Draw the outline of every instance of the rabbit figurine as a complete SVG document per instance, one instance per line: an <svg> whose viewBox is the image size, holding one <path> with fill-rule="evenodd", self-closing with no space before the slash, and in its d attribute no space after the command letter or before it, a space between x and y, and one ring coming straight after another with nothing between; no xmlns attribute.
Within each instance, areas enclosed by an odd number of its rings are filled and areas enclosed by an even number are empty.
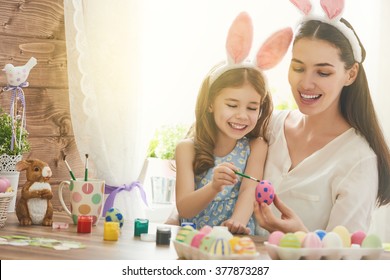
<svg viewBox="0 0 390 280"><path fill-rule="evenodd" d="M53 195L50 184L48 182L52 175L52 172L47 163L37 159L21 160L16 165L16 170L21 171L26 170L26 176L27 180L22 189L20 198L16 204L16 214L21 226L27 226L32 224L37 225L52 226L53 208L51 202Z"/></svg>

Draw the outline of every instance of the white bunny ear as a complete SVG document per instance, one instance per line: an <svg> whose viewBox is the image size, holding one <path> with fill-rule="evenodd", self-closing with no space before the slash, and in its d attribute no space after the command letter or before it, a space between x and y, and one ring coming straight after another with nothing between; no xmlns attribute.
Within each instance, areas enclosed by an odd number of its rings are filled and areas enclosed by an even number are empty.
<svg viewBox="0 0 390 280"><path fill-rule="evenodd" d="M310 0L290 0L290 2L294 4L298 9L306 15L308 15L310 12L312 8L312 6L310 2Z"/></svg>
<svg viewBox="0 0 390 280"><path fill-rule="evenodd" d="M232 60L231 62L236 64L242 62L248 55L250 51L252 43L253 37L253 28L252 21L250 17L246 12L241 12L236 18L233 22L230 28L227 36L226 47L229 59Z"/></svg>
<svg viewBox="0 0 390 280"><path fill-rule="evenodd" d="M256 57L257 65L260 69L266 70L271 68L278 64L282 59L286 53L288 49L293 37L293 30L289 27L276 32L271 35L263 44L259 50Z"/></svg>
<svg viewBox="0 0 390 280"><path fill-rule="evenodd" d="M327 15L330 20L331 20L339 16L341 17L342 12L344 9L344 0L321 0L320 2L322 8Z"/></svg>

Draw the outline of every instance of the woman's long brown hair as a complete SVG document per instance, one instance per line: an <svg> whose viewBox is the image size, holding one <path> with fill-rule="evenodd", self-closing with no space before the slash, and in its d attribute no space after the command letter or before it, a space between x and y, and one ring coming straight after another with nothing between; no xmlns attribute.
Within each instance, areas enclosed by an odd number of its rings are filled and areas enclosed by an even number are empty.
<svg viewBox="0 0 390 280"><path fill-rule="evenodd" d="M390 152L377 118L371 97L366 75L362 63L359 63L359 71L356 80L350 85L343 88L341 93L339 107L342 114L346 121L362 135L366 139L370 146L377 156L378 172L379 185L378 183L377 205L380 206L390 204ZM350 43L340 31L331 25L318 21L312 20L302 24L295 38L294 43L303 38L314 38L327 41L337 47L340 51L340 58L345 64L345 69L349 69L356 63ZM362 50L362 54L363 62L366 55L365 50L358 37L357 37ZM340 20L355 32L352 27L344 18Z"/></svg>

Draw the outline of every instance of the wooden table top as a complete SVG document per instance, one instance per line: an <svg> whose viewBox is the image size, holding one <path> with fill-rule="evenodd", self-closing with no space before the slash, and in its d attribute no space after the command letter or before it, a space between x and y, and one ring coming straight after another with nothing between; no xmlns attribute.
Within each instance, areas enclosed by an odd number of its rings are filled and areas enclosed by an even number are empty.
<svg viewBox="0 0 390 280"><path fill-rule="evenodd" d="M0 236L27 236L33 238L45 238L77 242L81 242L86 248L82 248L65 250L56 250L52 248L48 248L36 246L22 246L0 245L0 259L5 260L27 260L31 259L36 260L72 260L76 259L97 260L145 260L149 259L160 260L174 260L178 258L173 244L167 245L156 245L156 242L151 242L141 241L139 237L134 237L134 224L126 221L123 226L118 241L104 241L103 236L104 231L103 224L103 220L100 220L97 226L92 226L92 233L77 233L77 227L65 213L54 213L53 221L70 223L68 229L54 229L51 227L39 226L35 225L26 227L20 226L16 217L15 213L9 213L5 226L0 229ZM261 252L260 257L266 259L270 259L264 249L262 240L258 237L254 236ZM162 224L149 223L148 232L155 234L158 226L162 226ZM173 237L175 236L179 227L169 225Z"/></svg>
<svg viewBox="0 0 390 280"><path fill-rule="evenodd" d="M134 237L134 222L125 221L118 240L116 241L104 241L103 236L104 230L103 225L104 221L100 220L97 226L92 226L92 233L77 233L77 226L73 224L69 216L64 212L56 212L52 221L59 222L65 222L69 224L68 229L54 229L51 227L39 226L35 225L26 227L20 226L16 217L15 213L9 213L5 226L0 229L0 237L9 236L26 236L32 238L42 238L53 239L61 241L78 242L86 247L66 250L58 250L37 246L24 246L0 245L0 259L3 260L177 260L178 256L172 242L168 245L156 245L156 241L141 241L139 237ZM257 250L260 254L258 259L270 259L266 251L264 244L264 238L257 236L249 236L254 240ZM148 232L155 234L158 226L165 226L171 228L171 232L173 239L176 235L179 227L175 226L152 223L150 222ZM390 260L390 252L386 251L379 258Z"/></svg>

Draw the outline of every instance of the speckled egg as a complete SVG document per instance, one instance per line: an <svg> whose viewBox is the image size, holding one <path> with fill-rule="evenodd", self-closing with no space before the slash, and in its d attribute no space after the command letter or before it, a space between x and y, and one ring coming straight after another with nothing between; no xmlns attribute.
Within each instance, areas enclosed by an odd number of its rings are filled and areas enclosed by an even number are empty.
<svg viewBox="0 0 390 280"><path fill-rule="evenodd" d="M179 242L184 242L186 238L186 237L190 232L194 231L193 227L189 225L187 225L185 226L180 228L176 236L175 240Z"/></svg>
<svg viewBox="0 0 390 280"><path fill-rule="evenodd" d="M302 247L305 248L321 248L322 246L322 242L320 238L317 234L313 232L310 232L306 234L302 242Z"/></svg>
<svg viewBox="0 0 390 280"><path fill-rule="evenodd" d="M212 245L211 246L209 252L212 255L222 256L229 255L232 253L230 245L228 240L224 238L216 238Z"/></svg>
<svg viewBox="0 0 390 280"><path fill-rule="evenodd" d="M206 235L201 241L199 248L200 251L208 253L209 252L212 245L216 239L217 238L213 235Z"/></svg>
<svg viewBox="0 0 390 280"><path fill-rule="evenodd" d="M268 204L269 205L273 202L274 198L274 188L272 184L269 181L263 180L257 184L256 189L255 196L256 194L256 201L260 203L263 202Z"/></svg>
<svg viewBox="0 0 390 280"><path fill-rule="evenodd" d="M374 234L368 234L364 239L361 246L363 248L381 248L383 247L381 239L376 235Z"/></svg>
<svg viewBox="0 0 390 280"><path fill-rule="evenodd" d="M350 233L346 227L340 225L338 226L337 226L331 231L337 233L340 237L342 241L343 247L347 247L347 248L351 247L351 237Z"/></svg>
<svg viewBox="0 0 390 280"><path fill-rule="evenodd" d="M275 231L271 233L268 238L268 243L276 245L279 245L280 241L285 234L283 232L279 231Z"/></svg>
<svg viewBox="0 0 390 280"><path fill-rule="evenodd" d="M341 239L339 235L335 232L329 232L323 237L322 242L322 247L325 248L342 248L343 246L342 240Z"/></svg>
<svg viewBox="0 0 390 280"><path fill-rule="evenodd" d="M364 239L365 239L366 235L367 234L363 231L359 230L355 232L351 235L351 244L356 244L361 246Z"/></svg>
<svg viewBox="0 0 390 280"><path fill-rule="evenodd" d="M292 248L300 248L301 246L301 244L298 237L293 233L286 233L281 239L279 243L280 248L281 247Z"/></svg>

